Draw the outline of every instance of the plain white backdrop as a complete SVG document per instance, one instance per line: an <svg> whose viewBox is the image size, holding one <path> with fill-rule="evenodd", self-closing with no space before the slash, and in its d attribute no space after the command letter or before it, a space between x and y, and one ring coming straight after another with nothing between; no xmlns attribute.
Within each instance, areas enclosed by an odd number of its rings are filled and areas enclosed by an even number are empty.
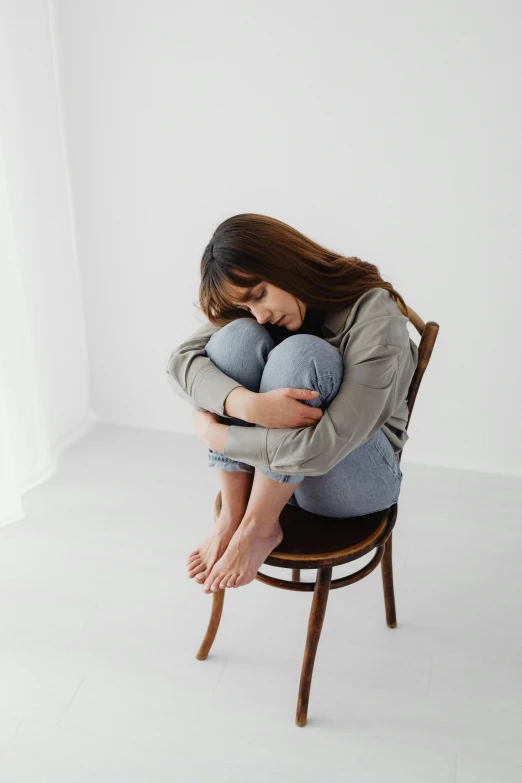
<svg viewBox="0 0 522 783"><path fill-rule="evenodd" d="M445 6L369 4L355 13L347 4L333 3L330 15L314 3L264 4L232 3L189 4L118 2L57 2L47 9L45 3L26 0L17 4L10 76L17 81L17 100L6 106L4 155L34 304L34 328L53 437L66 433L83 416L87 398L96 419L143 427L191 431L189 411L170 391L163 376L168 351L199 326L194 314L201 252L219 220L242 211L258 211L281 218L329 247L373 261L426 321L432 318L442 324L437 347L419 399L406 458L424 463L520 475L520 359L518 319L520 224L520 105L516 98L520 70L513 21L490 4L460 4L452 9L450 26ZM84 304L90 385L87 376L76 261Z"/></svg>
<svg viewBox="0 0 522 783"><path fill-rule="evenodd" d="M149 428L191 432L190 410L167 387L163 374L169 352L200 325L194 316L202 251L220 220L246 210L279 217L330 248L374 262L423 319L441 323L437 346L416 405L405 461L522 476L520 394L522 376L519 325L522 182L520 83L521 57L516 41L520 7L513 3L469 2L418 3L268 2L56 2L60 94L63 103L88 344L91 407L98 420Z"/></svg>
<svg viewBox="0 0 522 783"><path fill-rule="evenodd" d="M0 778L4 783L163 783L245 783L312 783L324 777L354 783L517 783L522 777L522 599L520 560L522 491L520 336L522 158L521 5L511 0L294 1L286 0L0 0ZM208 535L219 477L206 466L206 447L193 435L191 409L173 393L164 371L171 351L203 323L197 304L200 256L218 222L240 212L258 212L282 219L332 250L373 262L422 318L440 323L440 333L417 399L402 462L404 479L392 544L398 628L386 627L380 573L330 594L315 667L306 728L297 728L293 720L312 594L273 592L258 580L227 593L221 627L206 662L195 659L209 619L209 600L186 574L187 555ZM267 567L263 572L282 578L291 574Z"/></svg>
<svg viewBox="0 0 522 783"><path fill-rule="evenodd" d="M189 408L170 391L164 370L170 351L197 328L202 319L196 308L201 253L217 223L234 213L254 211L281 218L331 249L374 262L424 320L436 320L442 328L416 406L404 462L521 476L519 297L521 278L521 161L520 52L516 43L520 9L516 3L365 3L217 2L193 3L80 0L19 0L3 2L1 144L5 201L2 237L9 236L24 291L31 370L23 370L10 404L20 406L20 392L37 396L46 437L36 450L27 432L29 460L18 457L19 482L37 481L51 466L57 447L82 434L89 420L185 433L193 432ZM17 444L29 418L23 407L18 417ZM4 365L5 386L15 374Z"/></svg>

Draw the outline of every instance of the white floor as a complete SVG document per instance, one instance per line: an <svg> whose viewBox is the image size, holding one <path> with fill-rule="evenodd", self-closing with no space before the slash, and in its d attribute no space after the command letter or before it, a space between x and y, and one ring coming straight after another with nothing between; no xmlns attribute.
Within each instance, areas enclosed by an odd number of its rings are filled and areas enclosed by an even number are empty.
<svg viewBox="0 0 522 783"><path fill-rule="evenodd" d="M186 575L186 555L205 537L213 522L213 504L218 488L217 473L206 465L206 447L194 437L99 424L82 440L62 455L57 477L23 496L27 519L0 529L0 780L4 783L176 782L185 783L313 783L330 779L353 783L522 783L522 580L520 567L522 479L422 467L402 462L404 477L394 538L394 573L398 628L386 627L380 567L364 580L330 594L313 676L307 727L295 726L295 710L311 595L277 590L257 581L226 593L221 625L207 661L194 658L206 630L212 598ZM334 571L336 577L360 568L372 555ZM264 566L264 572L290 578L292 573Z"/></svg>

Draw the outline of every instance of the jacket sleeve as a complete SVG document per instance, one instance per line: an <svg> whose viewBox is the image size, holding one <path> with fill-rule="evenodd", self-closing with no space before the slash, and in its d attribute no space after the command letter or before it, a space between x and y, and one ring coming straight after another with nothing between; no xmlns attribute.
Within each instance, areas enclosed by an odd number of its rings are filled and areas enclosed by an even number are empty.
<svg viewBox="0 0 522 783"><path fill-rule="evenodd" d="M192 335L172 351L165 370L170 386L179 397L190 404L198 410L206 410L221 416L226 419L231 417L226 415L223 410L226 397L235 388L242 385L222 372L211 360L206 354L205 347L213 334L222 327L214 326L208 322L203 325Z"/></svg>
<svg viewBox="0 0 522 783"><path fill-rule="evenodd" d="M388 343L363 348L352 355L348 363L345 357L344 375L340 389L316 425L297 428L280 429L250 428L234 425L229 426L224 452L228 457L265 470L284 474L321 475L327 472L346 456L371 437L396 410L396 383L400 362L406 359L404 346Z"/></svg>

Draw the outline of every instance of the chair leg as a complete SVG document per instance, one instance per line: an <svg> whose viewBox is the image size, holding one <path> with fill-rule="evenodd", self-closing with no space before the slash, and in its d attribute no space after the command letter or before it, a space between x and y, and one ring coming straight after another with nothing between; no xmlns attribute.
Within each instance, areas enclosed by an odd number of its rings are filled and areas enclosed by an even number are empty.
<svg viewBox="0 0 522 783"><path fill-rule="evenodd" d="M382 576L384 592L386 619L388 627L393 628L397 627L393 580L392 555L392 535L391 533L385 544L385 549L383 557L381 561Z"/></svg>
<svg viewBox="0 0 522 783"><path fill-rule="evenodd" d="M308 627L307 637L300 682L296 714L296 725L303 728L306 724L309 698L313 669L318 645L325 614L332 576L332 566L318 569Z"/></svg>
<svg viewBox="0 0 522 783"><path fill-rule="evenodd" d="M220 623L224 600L225 589L218 589L213 594L213 599L211 615L209 623L205 637L196 655L197 660L205 660L212 645Z"/></svg>
<svg viewBox="0 0 522 783"><path fill-rule="evenodd" d="M300 582L300 569L292 569L292 581Z"/></svg>

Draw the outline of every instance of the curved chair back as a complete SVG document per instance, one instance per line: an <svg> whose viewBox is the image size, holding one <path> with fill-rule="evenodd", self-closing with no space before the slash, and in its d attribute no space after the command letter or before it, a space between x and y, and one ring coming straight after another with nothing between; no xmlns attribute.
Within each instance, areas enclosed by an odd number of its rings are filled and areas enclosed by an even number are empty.
<svg viewBox="0 0 522 783"><path fill-rule="evenodd" d="M418 363L409 387L407 402L408 410L408 421L406 425L407 430L411 419L411 415L422 378L430 360L435 342L440 328L438 323L431 321L424 323L420 317L411 307L408 306L408 317L411 323L415 326L421 337L418 347ZM402 448L399 454L399 463L402 457Z"/></svg>

